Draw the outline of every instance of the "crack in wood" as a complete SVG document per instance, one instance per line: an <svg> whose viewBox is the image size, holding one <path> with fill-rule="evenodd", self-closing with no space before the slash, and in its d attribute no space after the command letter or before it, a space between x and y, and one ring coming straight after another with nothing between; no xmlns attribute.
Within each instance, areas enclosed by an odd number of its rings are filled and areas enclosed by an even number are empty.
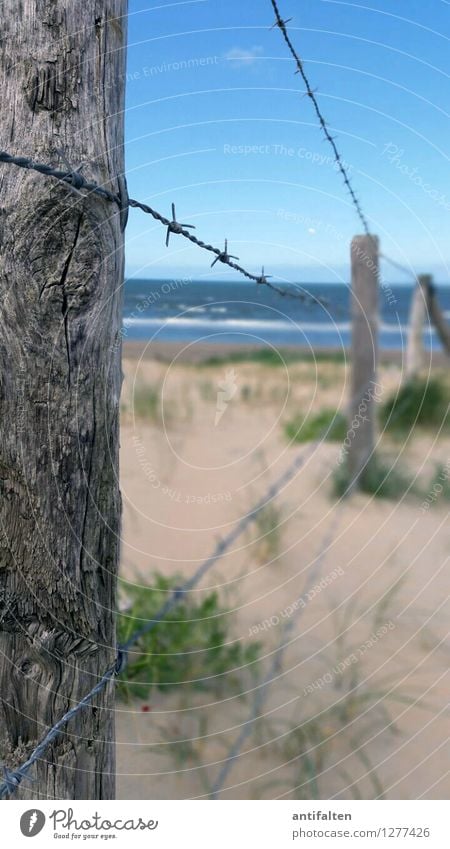
<svg viewBox="0 0 450 849"><path fill-rule="evenodd" d="M68 385L70 388L71 382L71 363L70 338L68 314L70 309L66 288L65 286L69 270L76 247L78 243L83 215L81 214L78 220L73 244L65 262L62 273L60 283L62 294L62 314L63 318L65 339L68 367Z"/></svg>
<svg viewBox="0 0 450 849"><path fill-rule="evenodd" d="M0 266L0 396L2 415L0 426L0 527L4 530L0 537L0 760L12 766L23 761L48 729L85 695L114 660L114 608L120 522L120 502L117 479L118 453L118 398L120 386L120 349L111 347L120 333L123 271L123 237L118 222L102 199L90 195L81 201L50 179L18 169L1 167ZM123 96L125 32L108 24L107 54L104 23L126 13L126 0L3 0L0 48L0 82L2 86L0 146L55 162L55 148L66 150L75 167L82 161L96 183L114 182L123 169ZM33 770L37 795L61 799L114 798L113 684L95 698L95 704L72 720L65 733L50 745ZM30 786L25 784L14 794L17 799L29 798Z"/></svg>

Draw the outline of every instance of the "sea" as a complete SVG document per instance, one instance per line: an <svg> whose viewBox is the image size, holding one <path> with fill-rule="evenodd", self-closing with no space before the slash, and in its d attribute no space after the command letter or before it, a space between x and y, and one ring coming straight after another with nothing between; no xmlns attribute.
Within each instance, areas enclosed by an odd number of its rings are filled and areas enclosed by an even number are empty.
<svg viewBox="0 0 450 849"><path fill-rule="evenodd" d="M283 296L264 285L248 282L195 280L187 278L181 279L127 279L125 285L123 328L122 332L124 340L136 340L149 342L189 342L227 345L282 346L299 346L313 349L349 347L351 339L350 309L350 286L345 284L331 283L274 284L289 292ZM406 346L408 319L414 285L390 284L380 287L379 343L382 349L401 349ZM439 302L445 315L450 321L450 286L442 285L437 288ZM440 350L440 344L433 329L427 326L424 332L425 347Z"/></svg>

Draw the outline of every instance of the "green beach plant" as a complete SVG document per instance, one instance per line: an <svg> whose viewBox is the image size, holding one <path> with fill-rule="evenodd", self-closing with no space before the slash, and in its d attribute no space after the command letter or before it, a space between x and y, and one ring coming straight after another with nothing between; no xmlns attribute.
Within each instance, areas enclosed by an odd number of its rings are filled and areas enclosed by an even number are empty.
<svg viewBox="0 0 450 849"><path fill-rule="evenodd" d="M130 650L128 665L118 680L118 692L121 699L146 698L154 688L167 692L172 689L192 688L196 690L208 690L218 693L238 692L246 676L252 676L257 666L261 645L255 642L245 645L241 640L233 640L230 634L231 619L227 609L223 607L216 592L212 592L197 600L189 594L151 631L140 638L135 649ZM119 644L126 642L133 632L152 619L175 587L180 586L182 580L179 576L168 578L156 572L151 586L137 587L122 580L119 587L122 601L117 623Z"/></svg>
<svg viewBox="0 0 450 849"><path fill-rule="evenodd" d="M238 351L227 353L221 355L209 357L199 364L204 367L217 366L222 366L228 363L255 363L274 367L278 367L293 363L336 363L343 364L346 360L345 353L340 351L319 351L314 352L289 349L277 351L269 348L244 351Z"/></svg>

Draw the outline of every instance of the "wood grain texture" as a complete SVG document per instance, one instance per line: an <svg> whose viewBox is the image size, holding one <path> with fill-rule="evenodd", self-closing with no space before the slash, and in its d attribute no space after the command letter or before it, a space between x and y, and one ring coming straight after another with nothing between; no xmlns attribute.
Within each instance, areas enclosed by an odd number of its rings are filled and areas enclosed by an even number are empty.
<svg viewBox="0 0 450 849"><path fill-rule="evenodd" d="M361 235L353 238L351 244L351 275L352 359L351 398L348 420L349 426L347 436L350 443L348 457L350 477L350 489L357 488L362 481L375 448L376 416L374 388L377 382L379 347L378 337L379 331L379 242L376 236Z"/></svg>
<svg viewBox="0 0 450 849"><path fill-rule="evenodd" d="M446 317L440 306L434 284L430 275L423 275L418 278L422 281L422 286L426 287L427 297L427 302L430 319L436 330L444 352L450 356L450 327Z"/></svg>
<svg viewBox="0 0 450 849"><path fill-rule="evenodd" d="M0 165L0 658L0 759L11 767L22 761L51 725L95 684L115 656L114 611L120 528L120 500L118 470L123 240L116 206L94 195L84 198L50 178L9 165ZM123 123L127 0L117 0L3 0L0 48L0 148L64 167L56 151L62 150L74 168L83 163L83 174L117 192L117 175L123 172ZM48 750L48 759L37 766L35 784L24 782L14 798L103 799L114 798L113 686L109 686L92 706L71 722L66 734Z"/></svg>

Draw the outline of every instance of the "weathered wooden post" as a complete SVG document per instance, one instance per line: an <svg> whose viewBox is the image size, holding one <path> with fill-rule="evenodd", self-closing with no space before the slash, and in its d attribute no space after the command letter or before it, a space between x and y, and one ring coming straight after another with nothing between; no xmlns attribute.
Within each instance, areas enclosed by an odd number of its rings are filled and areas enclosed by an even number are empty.
<svg viewBox="0 0 450 849"><path fill-rule="evenodd" d="M123 238L117 206L93 194L83 198L49 177L8 165L0 165L0 759L10 768L23 761L46 731L93 687L115 658L114 609L120 526L120 497L118 485L118 421L121 378L120 340L123 269ZM123 173L123 121L127 0L3 0L0 51L0 149L61 166L57 151L61 149L73 167L83 164L83 174L117 192L117 175ZM109 685L91 706L70 723L64 736L50 746L34 772L35 784L22 783L14 798L113 799L115 784L113 685Z"/></svg>
<svg viewBox="0 0 450 849"><path fill-rule="evenodd" d="M424 362L424 347L423 336L425 323L428 311L428 299L429 301L428 288L432 278L428 275L420 275L417 280L412 299L409 320L405 371L407 380L414 378L422 369Z"/></svg>
<svg viewBox="0 0 450 849"><path fill-rule="evenodd" d="M432 275L423 274L418 276L416 285L413 295L409 321L407 355L406 362L406 377L408 381L419 373L425 362L425 353L423 341L424 326L426 319L434 326L445 352L450 355L450 327L440 307L435 288Z"/></svg>
<svg viewBox="0 0 450 849"><path fill-rule="evenodd" d="M432 276L430 275L423 275L426 279L427 300L430 319L436 330L442 345L444 352L450 356L450 326L440 307Z"/></svg>
<svg viewBox="0 0 450 849"><path fill-rule="evenodd" d="M349 409L348 454L348 466L350 477L350 490L356 488L361 481L370 458L374 452L376 419L375 405L377 397L378 333L379 265L379 245L377 236L355 236L351 244L351 273L352 365L351 398Z"/></svg>

